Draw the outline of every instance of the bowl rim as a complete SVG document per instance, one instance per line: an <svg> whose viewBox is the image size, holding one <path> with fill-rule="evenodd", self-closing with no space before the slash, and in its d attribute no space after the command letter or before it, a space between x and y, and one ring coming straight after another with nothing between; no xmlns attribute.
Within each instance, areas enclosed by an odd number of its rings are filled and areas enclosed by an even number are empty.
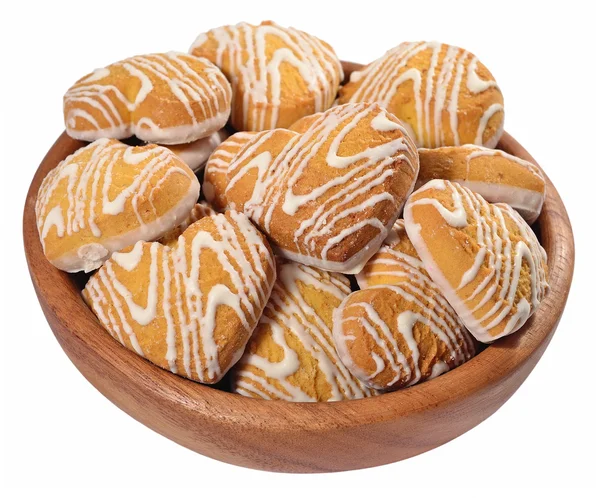
<svg viewBox="0 0 600 498"><path fill-rule="evenodd" d="M369 398L322 403L292 403L280 400L261 400L215 389L173 374L153 364L124 347L107 333L84 302L73 278L52 266L44 257L37 229L34 208L38 189L45 175L69 154L85 143L71 138L63 131L43 159L32 180L24 207L23 226L24 247L30 274L39 301L56 338L67 353L66 340L79 342L84 356L80 361L100 361L115 368L107 374L114 381L132 384L143 393L178 405L178 409L189 411L191 416L231 421L257 430L268 423L270 431L286 433L309 430L316 432L383 423L459 402L484 390L493 389L518 370L530 357L546 347L559 321L566 303L574 269L574 240L567 212L555 187L546 175L547 188L546 200L538 222L541 242L548 254L550 290L538 310L518 332L498 340L463 365L439 377L408 388ZM505 132L497 147L536 164L535 160L515 139ZM71 358L86 377L96 386L98 379L90 378L92 374L85 371ZM348 72L363 66L345 62L344 67ZM139 420L117 400L108 398Z"/></svg>

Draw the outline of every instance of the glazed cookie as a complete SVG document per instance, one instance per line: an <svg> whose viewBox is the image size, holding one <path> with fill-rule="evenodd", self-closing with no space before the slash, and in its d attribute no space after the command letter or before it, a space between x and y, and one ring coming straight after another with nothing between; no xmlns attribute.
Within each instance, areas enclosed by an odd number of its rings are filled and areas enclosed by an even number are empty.
<svg viewBox="0 0 600 498"><path fill-rule="evenodd" d="M186 144L166 145L164 146L176 154L196 173L200 172L204 167L208 159L212 153L228 136L227 132L223 129L208 136Z"/></svg>
<svg viewBox="0 0 600 498"><path fill-rule="evenodd" d="M259 131L281 127L285 128L303 116L325 110L333 104L339 85L343 78L342 67L335 53L329 45L315 37L293 28L285 28L268 21L256 26L245 23L217 28L199 35L189 50L191 54L201 57L205 57L221 68L231 82L233 89L233 97L231 122L234 128L240 131Z"/></svg>
<svg viewBox="0 0 600 498"><path fill-rule="evenodd" d="M411 195L404 209L406 230L427 271L470 331L480 341L489 342L517 331L537 308L548 290L546 254L532 230L518 213L507 204L490 204L479 195L456 183L433 179Z"/></svg>
<svg viewBox="0 0 600 498"><path fill-rule="evenodd" d="M333 335L337 351L345 365L361 380L372 388L390 390L406 387L440 375L470 359L475 353L474 342L435 284L418 269L407 264L402 266L403 276L395 279L395 285L378 285L354 292L347 297L335 311Z"/></svg>
<svg viewBox="0 0 600 498"><path fill-rule="evenodd" d="M432 149L419 149L420 168L417 187L432 179L442 179L456 182L483 196L487 201L492 203L503 202L509 204L519 212L529 224L533 223L540 214L545 198L545 181L543 173L537 165L511 155L503 151L473 145L455 146Z"/></svg>
<svg viewBox="0 0 600 498"><path fill-rule="evenodd" d="M206 164L203 183L203 193L205 198L215 208L219 210L224 210L227 206L227 200L225 196L225 190L227 186L227 172L230 164L238 153L258 132L238 132L222 142L213 152L210 156Z"/></svg>
<svg viewBox="0 0 600 498"><path fill-rule="evenodd" d="M240 132L233 135L218 148L211 156L206 168L203 192L206 199L217 209L222 210L227 207L242 211L247 203L262 203L264 192L260 187L268 174L275 158L287 147L291 140L297 135L289 130L281 129L259 132ZM286 168L282 166L278 171L283 172Z"/></svg>
<svg viewBox="0 0 600 498"><path fill-rule="evenodd" d="M64 114L67 133L73 138L91 141L100 138L124 139L134 135L144 141L168 144L188 143L210 135L223 127L229 118L231 107L231 86L221 71L208 60L181 53L170 52L163 54L155 54L132 57L97 70L77 81L64 95Z"/></svg>
<svg viewBox="0 0 600 498"><path fill-rule="evenodd" d="M281 129L258 133L245 142L227 166L226 177L217 182L211 177L211 192L204 192L208 199L221 199L228 205L244 211L267 235L280 254L290 260L331 271L357 273L385 239L414 185L418 171L418 157L415 146L395 117L375 104L363 104L337 106L321 114L303 134Z"/></svg>
<svg viewBox="0 0 600 498"><path fill-rule="evenodd" d="M251 397L292 401L330 401L360 398L374 394L351 374L342 363L336 353L331 332L333 311L350 292L349 281L342 275L329 273L295 263L285 262L278 266L278 276L268 303L243 357L232 371L232 383L234 392Z"/></svg>
<svg viewBox="0 0 600 498"><path fill-rule="evenodd" d="M218 214L210 205L205 202L200 202L195 205L184 221L163 235L158 241L164 245L175 246L180 235L182 235L188 227L197 221L207 216L210 216Z"/></svg>
<svg viewBox="0 0 600 498"><path fill-rule="evenodd" d="M416 271L423 274L419 277L427 281L428 287L436 287L425 270L424 266L406 233L404 219L398 219L394 224L387 237L379 249L367 263L360 273L356 275L357 283L361 289L378 285L393 285L404 280Z"/></svg>
<svg viewBox="0 0 600 498"><path fill-rule="evenodd" d="M293 123L293 124L287 128L298 133L303 133L307 131L312 125L316 121L322 116L322 113L316 113L304 117Z"/></svg>
<svg viewBox="0 0 600 498"><path fill-rule="evenodd" d="M494 148L503 132L504 111L502 93L490 72L475 56L464 49L436 42L415 42L401 44L361 70L352 73L349 82L340 89L339 103L358 102L377 102L400 119L420 147L435 147L471 143Z"/></svg>
<svg viewBox="0 0 600 498"><path fill-rule="evenodd" d="M139 242L125 252L116 252L88 282L83 292L85 300L109 333L122 344L160 367L193 380L205 383L216 383L240 357L269 297L275 278L275 261L265 239L243 214L231 212L205 217L190 226L172 247L157 243Z"/></svg>
<svg viewBox="0 0 600 498"><path fill-rule="evenodd" d="M100 139L78 150L63 161L45 177L39 189L36 204L37 225L45 256L53 265L66 272L90 271L99 267L112 253L141 240L155 240L185 220L198 198L200 186L196 177L187 165L166 148L155 145L132 147L115 140Z"/></svg>

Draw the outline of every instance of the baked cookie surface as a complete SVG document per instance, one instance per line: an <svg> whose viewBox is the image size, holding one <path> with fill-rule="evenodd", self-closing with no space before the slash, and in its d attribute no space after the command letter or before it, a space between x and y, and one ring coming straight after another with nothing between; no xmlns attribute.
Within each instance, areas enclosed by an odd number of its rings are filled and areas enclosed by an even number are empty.
<svg viewBox="0 0 600 498"><path fill-rule="evenodd" d="M246 213L269 238L278 252L288 259L330 271L357 273L385 238L415 183L418 171L418 157L414 144L396 118L376 104L349 104L330 109L321 114L303 134L283 129L265 131L239 138L235 134L210 157L206 172L211 191L204 190L206 197L219 208L226 205ZM229 160L220 159L226 147ZM212 159L219 159L214 169Z"/></svg>
<svg viewBox="0 0 600 498"><path fill-rule="evenodd" d="M502 93L490 72L474 55L464 49L437 42L406 42L390 50L386 54L363 69L352 73L349 82L340 89L339 103L358 102L377 102L400 119L419 147L433 148L448 145L460 145L468 143L494 148L503 132L504 112Z"/></svg>
<svg viewBox="0 0 600 498"><path fill-rule="evenodd" d="M533 223L540 214L545 198L546 184L543 172L537 165L502 151L473 145L451 146L432 149L419 149L420 170L416 188L433 179L441 179L456 182L483 196L490 203L504 202L510 205L519 212L528 223Z"/></svg>
<svg viewBox="0 0 600 498"><path fill-rule="evenodd" d="M100 139L78 150L63 161L45 177L39 189L36 204L37 225L45 255L51 263L60 269L69 272L90 271L99 267L112 253L141 240L154 240L184 220L194 205L199 195L200 186L196 177L186 164L166 148L155 145L132 147L115 140Z"/></svg>
<svg viewBox="0 0 600 498"><path fill-rule="evenodd" d="M369 261L357 279L362 290L354 293L344 301L335 314L334 338L338 352L348 368L364 382L373 388L386 390L402 388L437 376L463 363L472 357L476 351L475 343L438 287L431 279L406 233L403 220L398 220L379 250Z"/></svg>
<svg viewBox="0 0 600 498"><path fill-rule="evenodd" d="M548 290L546 254L532 230L518 213L506 204L490 204L482 197L457 183L433 179L411 195L404 209L406 230L428 273L474 336L482 342L489 342L517 331L538 307Z"/></svg>
<svg viewBox="0 0 600 498"><path fill-rule="evenodd" d="M332 312L350 292L350 283L343 275L326 272L292 262L282 262L278 267L278 276L268 303L243 357L232 371L232 384L234 392L247 396L268 399L281 399L289 401L331 401L360 398L374 394L348 371L337 355L332 338Z"/></svg>
<svg viewBox="0 0 600 498"><path fill-rule="evenodd" d="M231 87L226 78L217 67L207 60L183 53L169 52L170 53L135 56L97 70L77 81L66 93L63 100L65 122L67 133L75 139L91 141L101 138L125 139L134 135L143 141L167 144L187 143L207 136L221 129L227 122L231 109Z"/></svg>
<svg viewBox="0 0 600 498"><path fill-rule="evenodd" d="M174 373L202 383L216 383L241 356L268 300L275 278L274 256L264 238L244 215L231 211L226 214L207 216L189 226L172 247L158 243L139 242L125 251L116 253L90 278L83 292L84 299L109 333L123 345L157 365Z"/></svg>
<svg viewBox="0 0 600 498"><path fill-rule="evenodd" d="M370 387L381 390L391 390L406 387L440 375L465 362L475 354L475 344L455 313L436 286L416 269L404 267L404 277L395 279L395 285L378 285L354 292L345 299L334 314L334 325L333 334L338 354L350 371Z"/></svg>
<svg viewBox="0 0 600 498"><path fill-rule="evenodd" d="M325 110L333 104L339 85L343 78L342 67L334 51L329 45L315 37L299 30L280 26L270 21L266 21L257 26L245 23L217 28L199 35L189 50L191 54L211 60L226 74L233 87L233 109L231 119L233 127L239 131L259 131L288 126L303 116Z"/></svg>

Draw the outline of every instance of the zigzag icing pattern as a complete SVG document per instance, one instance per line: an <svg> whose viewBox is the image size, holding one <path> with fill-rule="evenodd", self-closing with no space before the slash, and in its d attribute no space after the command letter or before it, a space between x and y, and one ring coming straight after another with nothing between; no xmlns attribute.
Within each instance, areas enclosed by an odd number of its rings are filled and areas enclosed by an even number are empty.
<svg viewBox="0 0 600 498"><path fill-rule="evenodd" d="M141 240L153 240L184 220L198 198L200 186L193 172L174 154L165 148L154 145L131 147L114 140L100 139L78 150L63 161L45 177L39 189L36 204L37 225L44 251L49 260L60 269L71 272L88 271L98 268L111 253Z"/></svg>
<svg viewBox="0 0 600 498"><path fill-rule="evenodd" d="M506 204L490 204L479 195L456 183L433 179L410 196L404 211L406 230L428 272L468 328L479 341L488 342L517 331L539 306L548 289L546 255L532 230L517 212Z"/></svg>
<svg viewBox="0 0 600 498"><path fill-rule="evenodd" d="M64 95L64 113L67 132L73 138L90 141L100 138L124 139L134 135L144 141L168 144L187 143L209 135L223 127L230 116L231 88L227 80L217 67L207 60L182 53L170 52L163 54L152 54L132 57L97 70L75 83Z"/></svg>
<svg viewBox="0 0 600 498"><path fill-rule="evenodd" d="M403 220L398 220L381 248L369 261L357 278L362 290L351 294L335 312L334 338L338 352L346 365L365 383L376 389L395 389L408 386L439 375L465 362L475 354L474 342L439 288L429 276L405 232Z"/></svg>
<svg viewBox="0 0 600 498"><path fill-rule="evenodd" d="M196 381L207 383L217 382L240 357L269 297L275 277L275 263L271 252L263 237L243 214L231 212L205 217L190 226L172 247L157 243L138 242L126 252L115 253L89 280L83 292L85 300L111 335L125 346L163 368Z"/></svg>
<svg viewBox="0 0 600 498"><path fill-rule="evenodd" d="M502 95L493 77L474 55L463 49L436 42L406 42L390 50L386 54L363 69L352 73L349 82L340 91L339 102L377 102L398 117L409 131L417 144L422 147L436 147L472 143L494 148L503 132L504 111Z"/></svg>
<svg viewBox="0 0 600 498"><path fill-rule="evenodd" d="M317 38L294 28L285 28L271 22L264 22L258 26L242 23L232 26L225 26L200 34L190 48L190 53L210 59L227 75L233 86L232 123L237 130L258 131L280 127L286 127L304 115L325 110L333 104L339 84L344 77L340 62L331 47Z"/></svg>
<svg viewBox="0 0 600 498"><path fill-rule="evenodd" d="M225 204L244 211L270 238L282 255L288 259L332 271L356 273L381 244L398 214L407 195L413 187L419 169L415 146L395 118L375 104L350 104L332 108L319 116L304 134L282 129L266 131L238 139L235 135L222 144L223 150L230 141L229 155L226 160L212 161L223 154L217 149L207 164L206 176L209 189L204 191L207 199L218 199L217 205Z"/></svg>
<svg viewBox="0 0 600 498"><path fill-rule="evenodd" d="M343 364L336 353L331 332L333 310L350 292L349 281L342 275L329 273L295 263L287 262L278 267L278 277L268 303L243 357L233 372L233 391L248 396L269 399L281 399L289 401L331 401L360 398L375 394L354 377Z"/></svg>

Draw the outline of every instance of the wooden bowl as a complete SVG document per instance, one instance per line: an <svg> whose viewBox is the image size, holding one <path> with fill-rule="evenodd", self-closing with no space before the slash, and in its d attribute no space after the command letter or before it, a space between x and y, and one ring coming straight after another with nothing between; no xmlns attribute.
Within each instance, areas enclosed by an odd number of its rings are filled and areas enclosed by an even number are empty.
<svg viewBox="0 0 600 498"><path fill-rule="evenodd" d="M37 230L34 209L37 191L45 175L63 159L84 144L63 133L48 152L34 176L25 203L23 224L25 249L30 273L39 301L50 326L64 351L88 381L117 406L153 430L194 451L225 462L257 469L285 472L327 472L364 468L402 460L440 446L474 427L495 412L518 388L536 365L551 339L565 307L574 268L574 241L568 215L557 191L548 178L546 202L535 228L548 254L550 291L537 312L519 332L495 342L469 362L440 377L406 389L367 399L326 403L297 403L257 400L226 392L179 377L157 367L122 346L105 331L83 301L80 291L84 276L62 273L44 258ZM530 161L535 161L517 141L505 133L498 145L502 150ZM362 66L344 63L346 74Z"/></svg>

